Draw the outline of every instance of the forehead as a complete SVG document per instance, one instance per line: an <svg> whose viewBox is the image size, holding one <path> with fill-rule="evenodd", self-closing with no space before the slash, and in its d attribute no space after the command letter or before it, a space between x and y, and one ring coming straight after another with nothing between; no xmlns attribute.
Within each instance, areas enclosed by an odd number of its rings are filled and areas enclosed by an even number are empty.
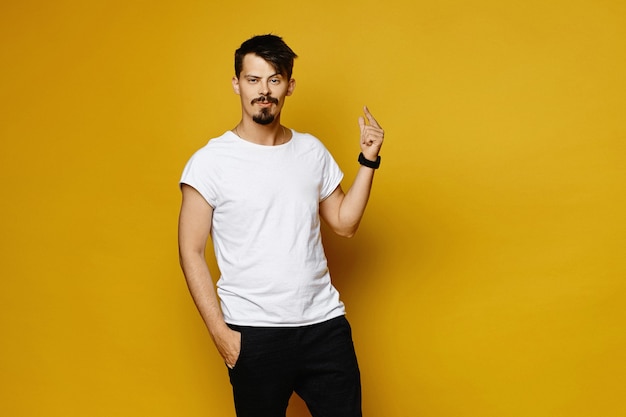
<svg viewBox="0 0 626 417"><path fill-rule="evenodd" d="M246 76L250 75L259 76L266 76L277 75L278 71L275 69L273 65L254 53L250 53L245 55L242 62L242 68L241 75Z"/></svg>

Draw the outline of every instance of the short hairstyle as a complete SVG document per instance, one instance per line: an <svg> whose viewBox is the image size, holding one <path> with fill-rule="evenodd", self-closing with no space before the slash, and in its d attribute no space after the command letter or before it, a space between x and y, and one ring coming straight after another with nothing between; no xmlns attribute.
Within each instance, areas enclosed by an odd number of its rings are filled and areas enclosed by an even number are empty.
<svg viewBox="0 0 626 417"><path fill-rule="evenodd" d="M248 54L252 53L262 58L273 66L276 71L281 74L287 76L287 79L291 79L294 60L297 56L289 46L283 41L281 37L272 34L258 35L253 37L242 43L240 47L235 52L235 74L238 79L242 70L244 57Z"/></svg>

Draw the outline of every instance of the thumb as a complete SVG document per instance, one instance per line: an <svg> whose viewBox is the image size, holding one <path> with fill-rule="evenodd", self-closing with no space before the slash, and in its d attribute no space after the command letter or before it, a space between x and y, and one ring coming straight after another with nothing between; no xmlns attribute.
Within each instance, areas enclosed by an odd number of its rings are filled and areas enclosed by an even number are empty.
<svg viewBox="0 0 626 417"><path fill-rule="evenodd" d="M359 127L360 127L361 135L364 131L365 125L365 121L363 117L361 115L358 119Z"/></svg>

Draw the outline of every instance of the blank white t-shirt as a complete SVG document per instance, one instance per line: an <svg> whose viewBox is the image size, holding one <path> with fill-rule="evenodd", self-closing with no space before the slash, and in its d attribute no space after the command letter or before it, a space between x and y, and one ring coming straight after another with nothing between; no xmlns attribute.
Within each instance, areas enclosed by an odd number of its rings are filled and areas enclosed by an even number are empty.
<svg viewBox="0 0 626 417"><path fill-rule="evenodd" d="M317 323L345 314L344 306L331 282L320 233L319 204L335 190L343 178L343 174L331 155L319 140L311 135L292 131L292 140L279 146L265 146L246 141L228 130L222 136L212 139L192 156L185 168L180 182L194 187L213 208L212 240L221 276L216 285L226 323L239 325L262 326L297 326Z"/></svg>

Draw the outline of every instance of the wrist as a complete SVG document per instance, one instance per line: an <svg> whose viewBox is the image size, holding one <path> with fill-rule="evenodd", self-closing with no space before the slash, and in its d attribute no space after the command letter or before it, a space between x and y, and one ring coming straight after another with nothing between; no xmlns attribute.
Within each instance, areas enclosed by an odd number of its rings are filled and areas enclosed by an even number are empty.
<svg viewBox="0 0 626 417"><path fill-rule="evenodd" d="M359 164L360 164L369 168L376 169L378 169L380 165L381 159L380 155L375 156L372 160L371 158L370 160L371 156L366 157L363 153L362 151L359 155L358 160Z"/></svg>
<svg viewBox="0 0 626 417"><path fill-rule="evenodd" d="M231 330L229 326L223 320L219 320L207 326L210 334L213 338L218 338L220 337L227 332Z"/></svg>

